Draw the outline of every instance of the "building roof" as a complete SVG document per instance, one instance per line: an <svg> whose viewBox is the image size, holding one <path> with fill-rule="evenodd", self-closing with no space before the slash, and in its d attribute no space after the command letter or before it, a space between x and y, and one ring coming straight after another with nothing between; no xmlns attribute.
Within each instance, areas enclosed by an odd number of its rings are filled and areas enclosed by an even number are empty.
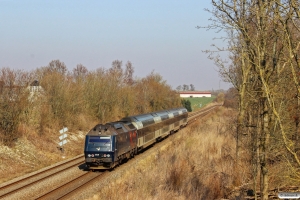
<svg viewBox="0 0 300 200"><path fill-rule="evenodd" d="M211 94L211 92L207 91L180 91L177 93L182 94Z"/></svg>
<svg viewBox="0 0 300 200"><path fill-rule="evenodd" d="M35 80L29 85L32 86L39 86L39 81Z"/></svg>

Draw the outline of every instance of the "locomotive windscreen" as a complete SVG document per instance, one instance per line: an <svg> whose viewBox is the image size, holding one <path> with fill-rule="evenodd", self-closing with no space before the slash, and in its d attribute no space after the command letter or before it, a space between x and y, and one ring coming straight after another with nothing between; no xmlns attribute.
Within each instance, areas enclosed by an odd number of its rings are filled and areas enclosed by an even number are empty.
<svg viewBox="0 0 300 200"><path fill-rule="evenodd" d="M93 143L97 142L95 143L105 143L106 145L106 143L110 145L110 137L104 137L94 136L90 136L89 141L89 142Z"/></svg>
<svg viewBox="0 0 300 200"><path fill-rule="evenodd" d="M99 149L104 150L109 150L107 151L111 150L111 137L95 136L89 136L88 140L87 149L88 151L92 151L97 150L99 151Z"/></svg>

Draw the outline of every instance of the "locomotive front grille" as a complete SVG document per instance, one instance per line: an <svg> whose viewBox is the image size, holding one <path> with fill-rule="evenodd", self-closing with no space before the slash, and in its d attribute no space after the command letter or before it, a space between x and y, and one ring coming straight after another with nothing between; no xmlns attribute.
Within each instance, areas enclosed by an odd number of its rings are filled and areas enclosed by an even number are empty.
<svg viewBox="0 0 300 200"><path fill-rule="evenodd" d="M87 163L99 163L108 162L112 162L112 158L87 158L85 159Z"/></svg>

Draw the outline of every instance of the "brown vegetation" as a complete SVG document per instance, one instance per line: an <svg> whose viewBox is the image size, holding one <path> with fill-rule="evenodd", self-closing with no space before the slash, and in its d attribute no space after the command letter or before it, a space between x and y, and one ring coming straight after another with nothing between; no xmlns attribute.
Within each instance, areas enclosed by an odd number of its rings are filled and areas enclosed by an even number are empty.
<svg viewBox="0 0 300 200"><path fill-rule="evenodd" d="M162 109L167 109L180 106L180 98L162 78L159 74L152 73L146 77L141 79L133 79L134 68L131 63L127 62L124 70L122 67L122 61L117 60L112 63L112 67L108 69L100 68L94 71L88 71L87 68L80 64L70 72L64 63L58 60L52 60L48 66L39 68L31 72L3 68L0 72L0 139L3 145L13 146L18 139L23 136L23 134L27 135L26 131L30 129L30 135L37 135L49 137L49 134L57 134L62 127L68 127L70 131L86 130L97 122L103 123L117 120L125 116L154 111Z"/></svg>
<svg viewBox="0 0 300 200"><path fill-rule="evenodd" d="M288 163L289 179L294 180L294 184L299 185L300 175L299 128L299 74L300 70L299 51L300 28L299 23L300 6L299 1L291 0L284 1L276 0L266 1L262 0L250 1L235 1L212 0L213 9L209 12L213 14L213 24L208 28L214 28L226 30L228 43L229 58L232 62L228 65L218 57L212 57L220 68L221 76L235 87L238 95L238 111L236 137L236 167L244 160L242 151L247 151L251 159L253 182L253 190L261 192L262 199L268 199L269 186L274 179L273 174L270 173L274 163L284 160ZM245 143L248 149L241 148Z"/></svg>

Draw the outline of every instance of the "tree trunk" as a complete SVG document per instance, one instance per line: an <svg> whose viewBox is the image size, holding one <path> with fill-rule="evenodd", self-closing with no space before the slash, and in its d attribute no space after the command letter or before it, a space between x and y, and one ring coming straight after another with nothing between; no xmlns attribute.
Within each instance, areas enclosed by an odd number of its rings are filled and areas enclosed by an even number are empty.
<svg viewBox="0 0 300 200"><path fill-rule="evenodd" d="M269 186L268 177L267 161L268 153L268 147L270 134L269 127L270 116L269 115L269 108L267 98L263 97L261 100L261 110L262 112L261 117L262 123L260 139L260 146L259 150L260 154L260 164L261 184L261 194L262 200L267 200L268 198L268 184Z"/></svg>

